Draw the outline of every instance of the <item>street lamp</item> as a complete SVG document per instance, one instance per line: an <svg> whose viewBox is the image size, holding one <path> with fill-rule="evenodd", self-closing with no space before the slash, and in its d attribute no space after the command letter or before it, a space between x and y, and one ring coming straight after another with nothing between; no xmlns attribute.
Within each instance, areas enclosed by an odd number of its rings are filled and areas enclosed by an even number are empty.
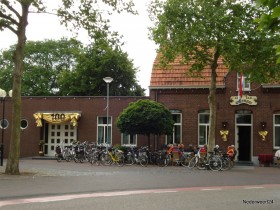
<svg viewBox="0 0 280 210"><path fill-rule="evenodd" d="M1 155L0 158L0 166L3 166L4 149L4 128L5 130L8 126L7 122L6 124L5 121L5 98L7 94L5 90L1 89L0 90L0 100L2 104L3 102L2 111L2 118L0 126L1 126L2 132L2 140L0 150ZM9 96L12 97L12 90L9 91Z"/></svg>
<svg viewBox="0 0 280 210"><path fill-rule="evenodd" d="M113 80L114 79L110 77L106 77L102 79L107 83L107 129L106 144L106 152L108 152L108 148L109 136L109 85Z"/></svg>

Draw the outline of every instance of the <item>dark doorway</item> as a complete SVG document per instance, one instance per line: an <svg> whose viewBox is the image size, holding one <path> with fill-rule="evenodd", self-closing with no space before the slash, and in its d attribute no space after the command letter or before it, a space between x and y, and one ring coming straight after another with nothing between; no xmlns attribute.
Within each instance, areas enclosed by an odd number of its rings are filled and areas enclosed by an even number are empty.
<svg viewBox="0 0 280 210"><path fill-rule="evenodd" d="M236 149L238 149L238 161L251 161L251 126L238 126L238 146L240 146Z"/></svg>

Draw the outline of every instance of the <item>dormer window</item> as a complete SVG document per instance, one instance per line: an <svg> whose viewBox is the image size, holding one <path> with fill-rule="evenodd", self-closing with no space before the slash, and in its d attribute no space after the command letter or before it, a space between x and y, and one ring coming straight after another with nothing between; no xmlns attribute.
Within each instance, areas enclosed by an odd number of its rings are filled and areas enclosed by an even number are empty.
<svg viewBox="0 0 280 210"><path fill-rule="evenodd" d="M237 90L240 91L250 91L251 89L250 85L249 76L247 76L241 73L237 73Z"/></svg>

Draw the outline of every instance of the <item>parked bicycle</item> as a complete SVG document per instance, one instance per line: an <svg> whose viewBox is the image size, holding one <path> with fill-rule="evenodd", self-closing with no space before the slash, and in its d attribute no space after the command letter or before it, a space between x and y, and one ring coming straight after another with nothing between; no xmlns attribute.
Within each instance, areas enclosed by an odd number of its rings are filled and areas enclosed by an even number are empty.
<svg viewBox="0 0 280 210"><path fill-rule="evenodd" d="M71 160L74 160L76 155L73 144L72 144L68 146L64 146L63 148L63 145L57 145L55 149L55 157L58 162L62 162L60 161L65 160L68 162Z"/></svg>
<svg viewBox="0 0 280 210"><path fill-rule="evenodd" d="M145 147L141 147L139 148L135 147L131 147L127 149L127 153L125 155L125 160L124 160L126 165L132 165L136 163L136 164L140 164L142 166L147 166L148 162L148 157L147 152L148 148L147 146Z"/></svg>
<svg viewBox="0 0 280 210"><path fill-rule="evenodd" d="M103 152L101 155L100 160L102 165L110 165L115 164L119 166L124 166L124 155L123 151L120 150L116 148L108 148L108 151Z"/></svg>
<svg viewBox="0 0 280 210"><path fill-rule="evenodd" d="M222 161L219 155L214 155L214 153L212 152L208 152L208 155L203 153L200 153L200 149L197 154L190 160L189 165L188 167L192 169L193 168L196 166L197 168L202 170L203 169L207 169L208 167L213 171L218 171L222 169Z"/></svg>

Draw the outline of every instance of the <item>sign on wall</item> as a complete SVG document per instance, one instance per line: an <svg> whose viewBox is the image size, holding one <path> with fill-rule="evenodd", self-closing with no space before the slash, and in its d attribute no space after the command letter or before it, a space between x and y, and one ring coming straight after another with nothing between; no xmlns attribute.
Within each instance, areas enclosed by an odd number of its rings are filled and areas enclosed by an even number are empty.
<svg viewBox="0 0 280 210"><path fill-rule="evenodd" d="M36 120L37 126L38 127L42 127L42 119L45 120L50 123L55 124L59 124L64 123L71 122L73 126L77 126L78 122L77 122L81 115L80 113L66 113L62 112L64 113L36 113L33 115Z"/></svg>
<svg viewBox="0 0 280 210"><path fill-rule="evenodd" d="M230 99L230 104L233 105L247 104L248 105L257 105L257 96L254 96L244 95L240 98L239 96L231 96Z"/></svg>

